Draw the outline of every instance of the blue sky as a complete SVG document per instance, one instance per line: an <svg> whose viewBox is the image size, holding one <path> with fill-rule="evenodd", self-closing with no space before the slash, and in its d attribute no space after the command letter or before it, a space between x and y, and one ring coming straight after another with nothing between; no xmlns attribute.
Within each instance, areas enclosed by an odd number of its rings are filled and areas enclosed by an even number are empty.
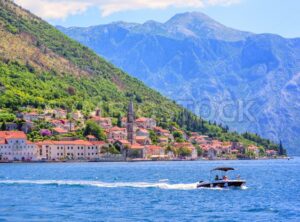
<svg viewBox="0 0 300 222"><path fill-rule="evenodd" d="M291 38L296 37L300 37L300 27L299 23L300 19L300 0L71 0L14 0L19 4L45 19L54 25L71 26L87 26L110 23L116 21L136 22L141 23L150 20L154 20L164 22L177 13L189 11L200 11L208 15L221 23L233 28L258 33L272 33Z"/></svg>

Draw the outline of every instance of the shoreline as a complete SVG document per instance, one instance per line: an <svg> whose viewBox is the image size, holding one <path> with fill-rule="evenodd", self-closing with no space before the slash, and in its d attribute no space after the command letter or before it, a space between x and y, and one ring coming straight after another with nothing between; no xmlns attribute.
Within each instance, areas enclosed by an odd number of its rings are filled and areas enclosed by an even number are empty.
<svg viewBox="0 0 300 222"><path fill-rule="evenodd" d="M213 160L200 158L198 159L184 159L154 160L141 159L121 160L90 160L92 161L80 160L60 161L0 161L0 164L18 164L43 163L47 164L48 163L125 163L146 162L186 162L195 161L202 162L223 161L236 161L249 160L253 161L264 160L285 160L283 159L290 160L295 158L293 157L278 157L274 158L270 158L242 159L211 159Z"/></svg>

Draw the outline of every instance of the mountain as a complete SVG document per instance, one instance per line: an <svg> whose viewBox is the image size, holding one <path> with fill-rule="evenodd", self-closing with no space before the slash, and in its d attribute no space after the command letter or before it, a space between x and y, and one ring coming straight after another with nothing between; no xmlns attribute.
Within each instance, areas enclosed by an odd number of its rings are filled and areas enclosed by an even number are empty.
<svg viewBox="0 0 300 222"><path fill-rule="evenodd" d="M125 115L129 100L134 100L137 117L142 116L155 118L160 126L170 129L175 126L188 131L196 131L214 138L230 141L239 141L245 145L256 144L267 149L278 149L279 145L253 134L240 135L235 132L228 131L228 128L209 123L198 117L191 112L146 86L140 81L130 76L103 59L86 47L68 37L41 19L8 0L0 0L0 112L12 113L25 109L29 106L41 109L48 107L57 108L63 108L69 110L81 110L87 115L98 106L102 109L103 115L112 117L116 120Z"/></svg>
<svg viewBox="0 0 300 222"><path fill-rule="evenodd" d="M188 104L191 110L202 115L206 119L215 120L241 132L249 131L258 133L275 141L281 140L289 149L291 153L300 154L300 136L300 86L300 39L287 39L277 35L269 34L256 34L248 32L244 32L229 28L215 21L202 13L194 12L176 15L165 23L151 21L141 24L119 22L110 24L83 28L73 27L69 28L57 27L64 33L95 51L117 66L125 70L166 96L173 99L182 104ZM225 112L219 112L225 108Z"/></svg>

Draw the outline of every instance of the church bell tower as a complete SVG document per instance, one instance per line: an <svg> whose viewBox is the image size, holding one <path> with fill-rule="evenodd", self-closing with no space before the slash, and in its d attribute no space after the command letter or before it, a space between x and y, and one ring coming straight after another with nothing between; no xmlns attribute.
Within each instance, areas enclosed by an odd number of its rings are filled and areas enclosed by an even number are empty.
<svg viewBox="0 0 300 222"><path fill-rule="evenodd" d="M135 119L134 108L132 100L131 99L128 107L127 120L127 138L130 143L133 144L135 143L135 133L134 129Z"/></svg>

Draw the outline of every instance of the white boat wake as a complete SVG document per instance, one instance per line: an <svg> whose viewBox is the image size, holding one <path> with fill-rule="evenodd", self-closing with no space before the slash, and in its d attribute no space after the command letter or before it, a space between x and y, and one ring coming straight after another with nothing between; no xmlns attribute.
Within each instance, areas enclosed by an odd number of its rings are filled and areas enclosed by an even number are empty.
<svg viewBox="0 0 300 222"><path fill-rule="evenodd" d="M167 178L156 183L144 182L112 182L110 183L98 181L78 180L0 180L0 186L3 185L45 185L68 186L89 186L105 188L124 188L128 187L135 188L155 188L169 190L193 190L197 189L214 190L228 190L228 188L217 188L219 187L211 188L197 188L197 183L183 184L173 184L167 183ZM248 187L244 186L239 189L245 190Z"/></svg>
<svg viewBox="0 0 300 222"><path fill-rule="evenodd" d="M185 184L171 184L164 182L153 183L143 182L116 182L108 183L99 181L73 180L0 180L0 186L1 184L12 185L46 185L69 186L90 186L108 188L128 187L135 188L156 188L170 190L190 190L197 189L197 183Z"/></svg>

